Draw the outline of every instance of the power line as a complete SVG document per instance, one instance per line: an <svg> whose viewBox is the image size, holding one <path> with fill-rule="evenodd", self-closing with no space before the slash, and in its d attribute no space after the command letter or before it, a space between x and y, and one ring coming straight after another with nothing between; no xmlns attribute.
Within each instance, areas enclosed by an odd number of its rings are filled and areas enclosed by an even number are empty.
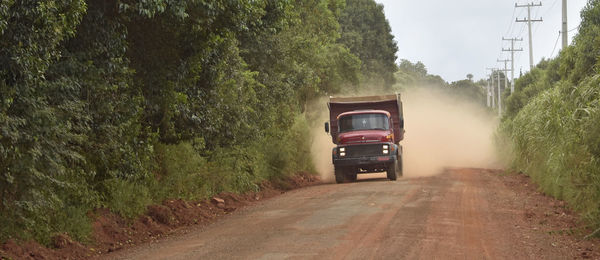
<svg viewBox="0 0 600 260"><path fill-rule="evenodd" d="M580 28L580 25L578 25L578 26L570 30L567 31L570 32L571 32Z"/></svg>
<svg viewBox="0 0 600 260"><path fill-rule="evenodd" d="M508 35L511 31L512 33L511 29L512 29L514 24L513 21L515 17L516 11L517 9L515 8L517 7L513 8L513 12L512 16L510 20L509 26L505 34Z"/></svg>
<svg viewBox="0 0 600 260"><path fill-rule="evenodd" d="M558 36L555 42L551 55L548 57L552 58L553 56L554 50L555 52L556 47L561 35L561 33L559 30Z"/></svg>
<svg viewBox="0 0 600 260"><path fill-rule="evenodd" d="M555 42L551 55L549 56L550 58L553 57L553 54L556 48L557 44L561 37L562 33L562 31L559 31L558 34L558 36ZM567 31L567 32L571 32L577 29L579 29L579 26L576 27L572 29Z"/></svg>
<svg viewBox="0 0 600 260"><path fill-rule="evenodd" d="M554 1L551 6L547 9L546 8L546 13L545 11L544 16L545 16L552 11L558 1L559 0L554 0Z"/></svg>
<svg viewBox="0 0 600 260"><path fill-rule="evenodd" d="M522 36L523 38L523 34L527 26L528 25L524 24L522 25L517 37L521 38Z"/></svg>

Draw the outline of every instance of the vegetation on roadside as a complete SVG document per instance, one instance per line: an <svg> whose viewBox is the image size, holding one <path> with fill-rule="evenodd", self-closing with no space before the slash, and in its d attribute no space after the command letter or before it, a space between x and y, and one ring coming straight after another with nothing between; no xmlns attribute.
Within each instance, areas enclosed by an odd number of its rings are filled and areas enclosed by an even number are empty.
<svg viewBox="0 0 600 260"><path fill-rule="evenodd" d="M500 142L508 145L512 151L511 161L516 169L530 175L545 193L566 201L575 210L581 213L586 223L595 230L600 229L600 68L600 0L590 0L581 13L582 21L578 33L569 47L562 51L557 58L540 62L533 70L519 78L515 83L516 91L506 101L506 111L499 130Z"/></svg>
<svg viewBox="0 0 600 260"><path fill-rule="evenodd" d="M401 91L412 88L433 88L455 98L472 102L485 106L486 98L485 88L487 84L485 80L474 82L471 74L467 74L467 79L460 80L449 83L438 75L429 74L424 64L420 61L413 63L404 59L400 62L398 70L395 74L396 80L396 84L394 87L397 91Z"/></svg>
<svg viewBox="0 0 600 260"><path fill-rule="evenodd" d="M126 217L134 217L145 211L148 205L169 198L199 199L222 191L239 192L257 189L260 181L281 178L300 171L311 172L309 123L304 114L307 106L318 97L379 84L386 88L391 87L396 66L393 62L397 48L381 6L370 0L258 0L202 0L184 1L162 0L68 0L64 1L0 0L0 224L0 242L10 238L35 239L46 244L54 234L66 232L77 240L86 240L91 230L89 212L96 208L107 208Z"/></svg>

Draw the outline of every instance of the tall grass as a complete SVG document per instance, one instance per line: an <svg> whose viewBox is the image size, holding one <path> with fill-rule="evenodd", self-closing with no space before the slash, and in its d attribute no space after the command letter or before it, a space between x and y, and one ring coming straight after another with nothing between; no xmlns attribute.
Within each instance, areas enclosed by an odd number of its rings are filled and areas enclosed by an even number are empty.
<svg viewBox="0 0 600 260"><path fill-rule="evenodd" d="M575 86L565 81L560 81L552 88L540 93L532 100L513 118L506 119L502 124L500 130L500 135L510 142L513 150L513 167L531 176L533 180L539 184L542 191L555 197L566 201L575 210L581 213L585 221L592 227L596 228L600 227L600 89L600 76L596 75L582 81L579 85Z"/></svg>

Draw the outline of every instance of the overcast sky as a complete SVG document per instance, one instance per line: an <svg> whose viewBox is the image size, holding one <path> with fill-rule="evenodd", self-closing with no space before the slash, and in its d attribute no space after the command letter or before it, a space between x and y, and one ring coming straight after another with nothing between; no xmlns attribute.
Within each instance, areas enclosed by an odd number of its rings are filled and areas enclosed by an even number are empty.
<svg viewBox="0 0 600 260"><path fill-rule="evenodd" d="M510 52L502 52L501 48L510 48L510 41L502 41L502 37L509 38L523 38L522 42L515 42L515 49L523 47L523 52L515 52L515 77L519 75L519 70L525 72L529 70L529 56L527 23L516 23L515 18L527 19L527 8L515 8L515 2L506 0L429 0L425 1L405 0L374 0L384 5L384 10L398 45L398 59L406 59L412 62L420 61L424 63L429 73L439 75L449 82L464 79L468 73L473 74L476 80L486 76L486 67L504 67L504 63L495 62L499 59L510 59ZM541 0L542 6L531 8L532 19L542 18L543 22L532 23L534 65L544 57L555 57L561 49L561 40L557 41L561 27L561 18L562 0ZM568 29L573 31L569 32L569 44L576 32L580 21L580 12L588 0L568 0ZM519 4L531 3L531 1L519 0Z"/></svg>

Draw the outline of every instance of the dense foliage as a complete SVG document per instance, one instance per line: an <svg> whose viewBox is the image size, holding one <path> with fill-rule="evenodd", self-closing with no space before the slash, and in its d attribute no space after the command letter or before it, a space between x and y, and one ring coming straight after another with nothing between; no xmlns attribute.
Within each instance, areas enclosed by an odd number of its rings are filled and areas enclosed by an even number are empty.
<svg viewBox="0 0 600 260"><path fill-rule="evenodd" d="M382 76L390 83L389 74L395 72L394 58L397 49L380 5L371 0L356 1L330 0L187 0L68 0L62 1L0 0L0 224L0 241L13 237L32 238L45 242L55 233L66 232L78 239L85 239L90 231L90 213L93 209L105 207L124 216L133 217L143 212L148 204L171 198L199 199L223 191L239 192L258 188L260 181L283 177L298 171L311 171L309 123L303 113L310 101L322 95L362 87L364 79ZM352 31L361 36L361 45L345 41L342 35ZM348 20L350 15L368 18L370 22ZM385 47L377 56L362 55L367 49L371 54Z"/></svg>
<svg viewBox="0 0 600 260"><path fill-rule="evenodd" d="M589 225L597 230L600 226L600 150L600 55L600 0L591 0L581 13L582 21L578 35L574 38L574 42L555 59L541 62L537 67L517 80L515 94L507 99L507 111L502 123L500 134L513 152L512 160L515 168L528 174L538 183L544 192L567 201L571 207L581 213Z"/></svg>
<svg viewBox="0 0 600 260"><path fill-rule="evenodd" d="M342 34L339 41L349 48L352 53L359 57L362 63L360 68L363 76L362 83L385 89L391 87L395 82L394 74L397 70L396 61L396 53L398 49L391 33L391 28L385 17L382 4L377 4L371 0L347 0L347 7L342 12L340 20Z"/></svg>
<svg viewBox="0 0 600 260"><path fill-rule="evenodd" d="M487 84L485 80L474 82L472 80L472 75L468 74L466 79L448 83L441 78L441 76L429 74L425 65L421 62L412 63L412 62L402 59L398 67L398 71L395 73L396 81L396 87L400 90L418 87L421 88L433 88L442 91L446 94L453 97L464 100L477 103L485 107L486 103L485 88Z"/></svg>

